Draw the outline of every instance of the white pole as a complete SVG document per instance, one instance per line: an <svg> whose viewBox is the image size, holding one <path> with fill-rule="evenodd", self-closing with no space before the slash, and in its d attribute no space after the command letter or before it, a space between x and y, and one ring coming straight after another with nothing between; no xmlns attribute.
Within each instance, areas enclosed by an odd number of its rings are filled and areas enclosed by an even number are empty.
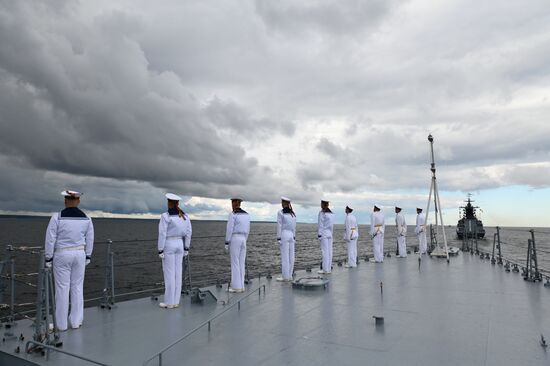
<svg viewBox="0 0 550 366"><path fill-rule="evenodd" d="M449 261L449 257L448 250L446 235L441 208L439 212L440 214L440 219L443 233L444 247L445 253L447 260L448 261ZM441 207L439 194L437 184L436 185L435 193L437 200L439 208L440 207Z"/></svg>
<svg viewBox="0 0 550 366"><path fill-rule="evenodd" d="M435 159L434 157L433 142L434 140L431 134L427 137L430 143L431 155L431 163L432 181L428 203L428 208L430 203L432 190L434 195L435 216L436 232L436 239L439 233L439 221L441 221L444 243L444 253L441 253L441 248L438 242L437 246L432 252L432 256L445 256L449 262L448 250L447 246L446 235L442 216L441 207L438 188L436 177Z"/></svg>

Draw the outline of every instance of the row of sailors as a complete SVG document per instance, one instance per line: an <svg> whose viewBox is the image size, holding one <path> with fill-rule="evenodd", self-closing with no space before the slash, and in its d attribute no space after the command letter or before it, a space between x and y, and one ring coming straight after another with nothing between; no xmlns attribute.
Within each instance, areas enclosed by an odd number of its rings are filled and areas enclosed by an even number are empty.
<svg viewBox="0 0 550 366"><path fill-rule="evenodd" d="M92 220L78 208L82 193L76 191L66 190L61 193L64 198L65 209L51 216L46 233L45 246L45 260L46 266L53 269L55 284L55 323L58 330L65 331L69 326L74 329L80 328L83 321L83 287L85 268L90 262L93 249L94 233ZM162 262L165 287L164 301L159 304L162 308L178 308L181 296L184 258L188 253L191 244L192 228L190 218L179 206L180 197L171 193L166 193L167 211L161 215L158 232L158 254ZM225 249L229 252L231 264L231 277L230 292L245 292L245 273L246 245L250 230L250 216L241 208L242 198L236 197L231 199L232 208L227 221L225 241ZM277 280L282 281L291 281L294 269L294 260L296 229L296 215L288 197L281 197L282 208L277 214L277 240L280 247L282 274ZM331 274L332 262L334 215L330 209L328 200L322 200L318 220L318 235L323 256L321 274ZM349 204L345 210L346 214L344 240L347 244L348 258L348 267L355 267L357 262L357 241L359 237L358 225L352 208ZM384 217L379 205L375 205L371 218L370 235L373 241L374 262L383 262L383 246L385 226ZM398 247L401 258L406 256L406 235L407 225L399 207L395 207ZM417 213L416 233L419 239L419 247L422 254L426 252L425 217L419 207Z"/></svg>
<svg viewBox="0 0 550 366"><path fill-rule="evenodd" d="M318 216L318 237L321 243L322 257L322 267L318 274L330 274L332 269L333 235L334 215L330 209L328 200L321 200L321 210ZM383 262L384 256L384 247L385 217L381 210L381 205L375 203L371 216L371 220L369 233L373 243L373 251L374 261L378 263ZM346 241L348 257L346 267L354 268L357 264L357 241L359 237L359 233L357 221L355 217L352 213L354 209L348 204L345 209L346 216L345 221L344 241ZM395 219L397 235L397 251L399 257L407 257L406 241L407 227L404 215L401 212L403 208L395 206L395 211L396 215ZM417 208L416 226L415 233L418 237L420 254L425 254L427 250L427 243L425 229L425 225L426 219L421 208ZM284 278L285 281L290 278Z"/></svg>

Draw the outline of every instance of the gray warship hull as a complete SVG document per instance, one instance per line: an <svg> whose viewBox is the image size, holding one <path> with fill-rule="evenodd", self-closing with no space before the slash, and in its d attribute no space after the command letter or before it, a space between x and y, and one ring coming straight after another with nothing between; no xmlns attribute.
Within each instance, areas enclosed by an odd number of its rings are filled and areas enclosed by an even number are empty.
<svg viewBox="0 0 550 366"><path fill-rule="evenodd" d="M85 320L82 328L61 333L62 350L73 355L52 351L44 355L24 352L27 341L32 338L33 329L31 320L18 320L14 330L25 338L5 339L0 345L0 360L2 365L92 365L77 356L105 365L206 365L329 365L337 364L412 365L549 365L550 357L540 342L540 335L550 331L550 313L546 310L550 297L550 289L536 282L525 281L520 274L505 270L505 265L492 264L488 258L461 252L448 263L444 260L423 256L421 262L414 253L407 258L387 257L383 263L363 262L355 269L346 269L336 265L327 286L314 290L306 290L263 277L253 279L244 294L228 295L226 288L210 287L202 289L205 295L202 303L192 302L190 296L184 296L181 308L169 310L160 309L157 302L163 299L150 297L118 303L112 310L95 307L85 309ZM383 325L376 326L374 316L384 318ZM298 278L313 275L300 270Z"/></svg>

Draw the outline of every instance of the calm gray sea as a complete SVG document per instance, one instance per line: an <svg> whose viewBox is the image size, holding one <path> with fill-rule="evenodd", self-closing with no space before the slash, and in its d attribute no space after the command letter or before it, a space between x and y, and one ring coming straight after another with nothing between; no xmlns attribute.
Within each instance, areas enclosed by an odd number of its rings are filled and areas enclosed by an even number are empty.
<svg viewBox="0 0 550 366"><path fill-rule="evenodd" d="M115 286L117 293L132 292L162 286L162 271L156 248L157 220L107 219L94 219L96 241L92 262L87 268L85 286L85 298L99 297L102 293L106 258L106 240L112 238L115 257ZM35 284L38 265L38 255L18 252L6 252L6 245L21 246L43 246L44 235L49 218L43 217L18 217L0 216L0 255L4 258L13 254L16 264L16 273L20 274L17 285L17 303L29 303L35 301L35 290L24 282ZM190 257L192 286L202 286L219 282L226 283L231 275L228 255L224 250L225 222L215 221L193 221L193 237ZM252 223L247 252L247 263L251 277L270 272L276 275L280 270L279 248L276 240L276 225L272 223ZM296 268L301 269L318 264L321 258L321 253L314 224L298 224L296 247ZM503 256L524 263L527 250L527 240L530 236L529 228L502 228L501 233ZM539 260L539 266L550 270L550 228L535 228ZM360 257L372 254L372 244L367 235L367 222L360 227L358 250ZM342 239L344 225L335 225L334 260L346 258L345 245ZM395 227L387 226L385 242L385 251L395 251ZM486 227L488 239L479 241L480 249L488 250L492 247L494 227ZM457 240L454 227L447 227L446 231L450 245L461 247L462 242ZM407 245L412 248L418 244L414 232L414 227L409 226Z"/></svg>

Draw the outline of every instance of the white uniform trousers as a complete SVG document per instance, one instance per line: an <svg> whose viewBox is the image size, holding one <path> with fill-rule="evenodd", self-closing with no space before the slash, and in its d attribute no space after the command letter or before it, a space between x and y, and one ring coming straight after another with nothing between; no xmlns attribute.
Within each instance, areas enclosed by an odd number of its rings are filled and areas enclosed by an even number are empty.
<svg viewBox="0 0 550 366"><path fill-rule="evenodd" d="M421 254L425 254L427 251L427 245L426 232L424 231L418 234L419 245L419 249Z"/></svg>
<svg viewBox="0 0 550 366"><path fill-rule="evenodd" d="M245 289L245 283L244 285L245 275L246 245L246 236L239 234L234 234L231 238L229 246L230 255L231 259L231 288L236 289Z"/></svg>
<svg viewBox="0 0 550 366"><path fill-rule="evenodd" d="M85 274L85 267L86 255L84 250L73 250L68 249L55 252L53 259L53 271L55 284L56 322L58 330L66 330L68 326L67 321L69 320L71 327L77 328L82 324L83 320L84 299L83 292L83 286ZM69 298L71 304L70 315L69 312Z"/></svg>
<svg viewBox="0 0 550 366"><path fill-rule="evenodd" d="M295 255L295 242L294 237L292 232L287 230L283 230L281 234L280 248L281 252L281 258L282 276L284 280L291 280L293 272Z"/></svg>
<svg viewBox="0 0 550 366"><path fill-rule="evenodd" d="M399 257L407 257L406 241L406 237L404 236L398 236L397 239L399 255Z"/></svg>
<svg viewBox="0 0 550 366"><path fill-rule="evenodd" d="M322 270L326 272L331 272L332 268L333 243L333 238L321 237L320 239L322 254Z"/></svg>
<svg viewBox="0 0 550 366"><path fill-rule="evenodd" d="M164 248L164 257L162 260L165 288L164 302L168 305L178 305L181 297L182 279L183 244L182 238L167 238Z"/></svg>
<svg viewBox="0 0 550 366"><path fill-rule="evenodd" d="M348 265L352 267L356 267L357 265L357 239L352 239L354 240L346 240L348 257Z"/></svg>
<svg viewBox="0 0 550 366"><path fill-rule="evenodd" d="M380 232L373 238L373 250L374 258L375 262L383 262L384 256L384 233Z"/></svg>

